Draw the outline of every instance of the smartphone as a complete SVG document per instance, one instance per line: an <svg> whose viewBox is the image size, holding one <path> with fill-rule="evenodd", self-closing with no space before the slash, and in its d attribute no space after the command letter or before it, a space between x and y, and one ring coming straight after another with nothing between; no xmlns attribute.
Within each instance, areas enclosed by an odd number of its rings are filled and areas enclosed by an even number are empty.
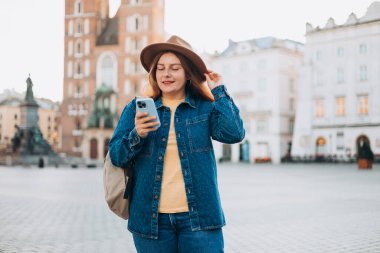
<svg viewBox="0 0 380 253"><path fill-rule="evenodd" d="M158 115L154 101L152 98L151 98L140 97L136 99L136 111L139 112L147 112L148 114L148 116L154 116L157 118L153 121L157 121L159 123L156 127L156 129L160 127L161 124Z"/></svg>

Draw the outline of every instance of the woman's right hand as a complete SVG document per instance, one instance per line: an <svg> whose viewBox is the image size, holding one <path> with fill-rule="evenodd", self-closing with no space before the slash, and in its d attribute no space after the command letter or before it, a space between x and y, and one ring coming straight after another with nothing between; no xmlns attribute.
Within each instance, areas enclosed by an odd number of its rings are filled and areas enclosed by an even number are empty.
<svg viewBox="0 0 380 253"><path fill-rule="evenodd" d="M146 112L136 112L135 119L135 126L137 133L141 138L145 138L147 137L149 132L154 131L158 128L155 127L158 126L159 122L153 120L157 119L156 118L155 116L148 116L148 113Z"/></svg>

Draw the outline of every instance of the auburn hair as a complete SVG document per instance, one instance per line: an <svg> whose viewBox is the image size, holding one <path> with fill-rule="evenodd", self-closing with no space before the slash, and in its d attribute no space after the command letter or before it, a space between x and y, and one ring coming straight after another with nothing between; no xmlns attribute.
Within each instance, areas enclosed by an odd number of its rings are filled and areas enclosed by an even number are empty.
<svg viewBox="0 0 380 253"><path fill-rule="evenodd" d="M206 83L204 75L199 70L188 58L177 52L171 51L162 51L155 57L151 65L149 73L149 83L143 93L144 95L152 98L155 100L161 95L161 91L159 88L156 77L157 65L159 60L163 54L168 53L172 53L176 55L180 61L182 66L184 69L187 81L186 85L187 85L189 90L194 96L199 97L205 100L214 101L214 98L209 88Z"/></svg>

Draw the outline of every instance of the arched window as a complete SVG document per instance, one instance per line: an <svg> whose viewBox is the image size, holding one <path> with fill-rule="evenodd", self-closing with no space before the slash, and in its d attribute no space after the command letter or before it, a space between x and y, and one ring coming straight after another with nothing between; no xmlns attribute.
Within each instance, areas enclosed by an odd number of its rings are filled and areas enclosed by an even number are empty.
<svg viewBox="0 0 380 253"><path fill-rule="evenodd" d="M135 17L135 31L138 31L139 29L139 17Z"/></svg>
<svg viewBox="0 0 380 253"><path fill-rule="evenodd" d="M76 119L75 126L76 126L76 130L81 130L81 121L78 119Z"/></svg>
<svg viewBox="0 0 380 253"><path fill-rule="evenodd" d="M76 54L79 55L82 53L82 45L81 41L78 40L76 43L76 47L75 51L76 49Z"/></svg>
<svg viewBox="0 0 380 253"><path fill-rule="evenodd" d="M82 32L82 21L81 20L77 20L76 23L76 33L81 34Z"/></svg>
<svg viewBox="0 0 380 253"><path fill-rule="evenodd" d="M81 75L82 71L81 65L78 61L77 63L76 70L76 74L79 75Z"/></svg>
<svg viewBox="0 0 380 253"><path fill-rule="evenodd" d="M83 13L83 4L81 0L77 0L79 1L76 1L75 6L75 14L79 14Z"/></svg>
<svg viewBox="0 0 380 253"><path fill-rule="evenodd" d="M96 68L96 87L100 87L101 85L105 85L113 89L116 93L118 90L117 84L118 80L118 64L116 56L113 52L106 52L102 53L97 61Z"/></svg>
<svg viewBox="0 0 380 253"><path fill-rule="evenodd" d="M112 58L109 56L105 56L107 57L104 57L101 63L102 81L101 83L103 83L107 85L108 86L112 87L113 79L113 65Z"/></svg>

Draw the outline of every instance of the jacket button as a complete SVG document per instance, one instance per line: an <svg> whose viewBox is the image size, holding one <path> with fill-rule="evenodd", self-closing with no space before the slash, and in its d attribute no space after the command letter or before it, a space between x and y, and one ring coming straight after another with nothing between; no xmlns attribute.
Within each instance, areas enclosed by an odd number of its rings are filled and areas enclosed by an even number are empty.
<svg viewBox="0 0 380 253"><path fill-rule="evenodd" d="M160 180L161 176L160 178L160 175L157 175L156 178L158 180Z"/></svg>
<svg viewBox="0 0 380 253"><path fill-rule="evenodd" d="M156 216L155 212L154 214L153 212L152 217L155 218Z"/></svg>
<svg viewBox="0 0 380 253"><path fill-rule="evenodd" d="M184 153L182 151L181 154L182 158L184 155Z"/></svg>
<svg viewBox="0 0 380 253"><path fill-rule="evenodd" d="M162 141L165 142L166 140L166 138L162 138Z"/></svg>
<svg viewBox="0 0 380 253"><path fill-rule="evenodd" d="M154 199L158 199L158 195L156 195L155 194Z"/></svg>
<svg viewBox="0 0 380 253"><path fill-rule="evenodd" d="M159 160L162 160L162 156L159 156Z"/></svg>

